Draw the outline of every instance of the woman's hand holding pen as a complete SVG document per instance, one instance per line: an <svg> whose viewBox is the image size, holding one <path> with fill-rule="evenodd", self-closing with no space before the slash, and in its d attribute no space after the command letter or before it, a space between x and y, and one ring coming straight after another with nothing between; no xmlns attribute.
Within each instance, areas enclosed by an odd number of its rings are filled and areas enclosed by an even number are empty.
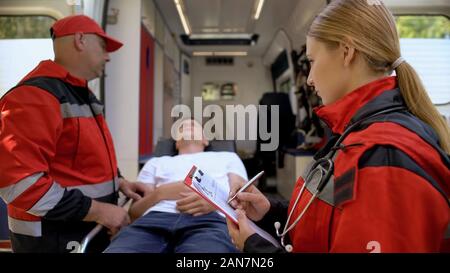
<svg viewBox="0 0 450 273"><path fill-rule="evenodd" d="M245 213L245 211L238 209L237 208L236 213L237 213L238 225L233 222L230 219L226 218L229 234L233 243L239 250L243 251L245 243L245 242L251 235L255 233L255 231L249 226L248 219Z"/></svg>
<svg viewBox="0 0 450 273"><path fill-rule="evenodd" d="M227 224L230 236L236 247L242 251L246 240L255 232L250 226L248 222L249 217L252 220L257 221L263 218L270 208L270 203L266 197L253 185L251 185L243 192L237 194L236 198L231 201L230 205L236 209L238 224L236 224L227 218ZM230 188L230 193L229 198L233 197L245 183L246 181L239 177L233 174L229 174Z"/></svg>
<svg viewBox="0 0 450 273"><path fill-rule="evenodd" d="M238 194L235 199L230 202L230 204L233 208L240 209L244 211L248 218L254 221L258 221L262 219L267 212L269 211L270 207L270 202L253 184L244 191ZM229 174L230 180L230 193L229 198L235 195L235 194L246 182L242 179L232 179L232 176L237 176L233 174Z"/></svg>

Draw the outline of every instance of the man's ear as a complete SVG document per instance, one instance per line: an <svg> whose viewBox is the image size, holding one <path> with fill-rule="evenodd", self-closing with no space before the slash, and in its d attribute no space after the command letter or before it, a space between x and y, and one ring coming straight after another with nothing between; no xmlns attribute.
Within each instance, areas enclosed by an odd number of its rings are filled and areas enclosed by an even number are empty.
<svg viewBox="0 0 450 273"><path fill-rule="evenodd" d="M80 32L76 32L74 35L74 45L76 50L78 51L82 51L84 50L86 46L87 41L86 37L87 38L84 34Z"/></svg>
<svg viewBox="0 0 450 273"><path fill-rule="evenodd" d="M343 58L344 64L343 62L344 67L348 67L354 61L356 57L356 50L352 43L348 42L344 42L340 44L341 49L343 53Z"/></svg>

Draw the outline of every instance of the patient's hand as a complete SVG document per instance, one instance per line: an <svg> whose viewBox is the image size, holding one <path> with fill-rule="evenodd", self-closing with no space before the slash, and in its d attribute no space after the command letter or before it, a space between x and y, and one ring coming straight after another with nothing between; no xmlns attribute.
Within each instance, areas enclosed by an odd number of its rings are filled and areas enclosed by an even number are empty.
<svg viewBox="0 0 450 273"><path fill-rule="evenodd" d="M185 197L180 194L187 191L191 191L182 181L178 181L172 183L166 184L155 188L139 200L134 202L129 209L129 213L132 221L133 221L141 216L151 207L155 205L162 200L177 200Z"/></svg>
<svg viewBox="0 0 450 273"><path fill-rule="evenodd" d="M178 182L169 183L169 184L162 185L159 187L157 189L159 193L160 200L176 200L186 197L180 194L185 193L191 192L191 191L188 186L185 185L182 181L178 181Z"/></svg>
<svg viewBox="0 0 450 273"><path fill-rule="evenodd" d="M198 216L206 214L211 212L215 210L215 208L209 203L204 199L201 197L196 193L192 191L188 191L190 192L181 192L180 194L183 198L179 199L177 202L177 206L176 208L181 212L190 214L194 216Z"/></svg>

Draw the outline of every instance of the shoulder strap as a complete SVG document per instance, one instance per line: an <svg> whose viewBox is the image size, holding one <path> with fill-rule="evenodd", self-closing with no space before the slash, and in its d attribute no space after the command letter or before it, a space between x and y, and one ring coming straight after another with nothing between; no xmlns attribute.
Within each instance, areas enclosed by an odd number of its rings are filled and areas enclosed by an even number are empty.
<svg viewBox="0 0 450 273"><path fill-rule="evenodd" d="M413 132L421 138L431 146L438 152L440 156L442 161L446 167L450 169L450 156L440 147L437 135L432 128L410 113L411 112L403 111L401 112L394 112L384 115L374 117L362 122L356 131L362 130L366 128L370 125L374 123L381 122L390 122L395 123ZM436 182L430 183L446 200L450 208L450 201L447 195L440 185ZM429 181L434 181L431 179L426 179Z"/></svg>
<svg viewBox="0 0 450 273"><path fill-rule="evenodd" d="M21 86L32 86L37 87L42 90L46 91L56 97L61 104L65 103L78 104L90 103L93 104L102 104L95 96L95 95L89 92L87 88L72 85L58 78L46 77L36 77L27 80L17 85L9 90L4 96L15 89Z"/></svg>
<svg viewBox="0 0 450 273"><path fill-rule="evenodd" d="M11 92L15 89L22 86L32 86L37 87L48 92L54 96L60 101L65 97L64 92L67 88L66 84L62 81L60 79L48 77L34 77L36 78L32 78L20 83L12 88L3 95L5 96Z"/></svg>
<svg viewBox="0 0 450 273"><path fill-rule="evenodd" d="M416 134L431 146L439 153L444 164L450 169L450 157L441 147L437 136L433 129L428 125L423 122L418 118L409 112L405 111L399 112L394 112L379 116L374 117L362 122L356 131L362 130L366 128L370 125L374 123L381 122L390 122L395 123L415 133Z"/></svg>

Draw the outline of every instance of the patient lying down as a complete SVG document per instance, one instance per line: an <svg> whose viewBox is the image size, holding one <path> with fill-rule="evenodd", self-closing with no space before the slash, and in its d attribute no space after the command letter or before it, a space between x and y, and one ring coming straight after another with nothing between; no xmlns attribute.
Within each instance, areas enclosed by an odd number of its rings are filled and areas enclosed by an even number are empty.
<svg viewBox="0 0 450 273"><path fill-rule="evenodd" d="M241 184L247 180L246 170L242 162L235 153L227 152L204 152L204 148L209 144L203 135L201 126L195 120L186 120L182 122L176 144L178 155L174 156L166 156L150 159L145 165L138 176L138 180L145 183L151 188L152 192L133 204L130 209L130 215L134 222L129 226L121 230L105 251L111 253L184 253L191 252L198 253L202 252L215 253L237 252L229 236L224 215L216 211L210 204L187 187L182 181L194 164L214 178L219 185L229 192L230 184L235 185Z"/></svg>

